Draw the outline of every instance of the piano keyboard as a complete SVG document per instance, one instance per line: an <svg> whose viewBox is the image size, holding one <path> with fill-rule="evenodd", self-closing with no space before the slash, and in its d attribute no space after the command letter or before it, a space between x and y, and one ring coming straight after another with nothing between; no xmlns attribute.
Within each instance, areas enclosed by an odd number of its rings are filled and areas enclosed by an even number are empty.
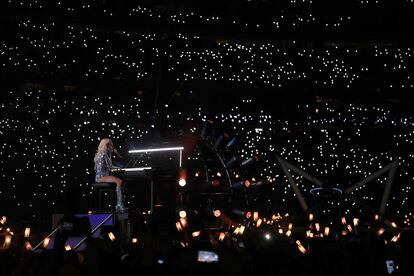
<svg viewBox="0 0 414 276"><path fill-rule="evenodd" d="M114 168L110 170L113 172L136 172L141 171L150 170L153 168L151 167L137 167L135 168Z"/></svg>

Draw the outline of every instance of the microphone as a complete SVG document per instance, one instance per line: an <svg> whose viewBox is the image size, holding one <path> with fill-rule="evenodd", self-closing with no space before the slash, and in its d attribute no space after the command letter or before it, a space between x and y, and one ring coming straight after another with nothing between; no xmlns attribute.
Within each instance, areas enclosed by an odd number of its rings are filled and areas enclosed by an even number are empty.
<svg viewBox="0 0 414 276"><path fill-rule="evenodd" d="M113 152L121 159L123 159L122 155L120 155L120 154L114 147Z"/></svg>

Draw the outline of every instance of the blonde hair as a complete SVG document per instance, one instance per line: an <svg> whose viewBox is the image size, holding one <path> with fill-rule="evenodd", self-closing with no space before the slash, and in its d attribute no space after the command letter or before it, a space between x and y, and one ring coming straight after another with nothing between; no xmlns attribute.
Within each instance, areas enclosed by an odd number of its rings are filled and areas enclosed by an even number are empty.
<svg viewBox="0 0 414 276"><path fill-rule="evenodd" d="M98 146L97 150L94 157L94 162L96 162L98 158L98 156L102 153L107 151L107 145L110 143L112 143L112 140L109 138L103 138L100 142Z"/></svg>

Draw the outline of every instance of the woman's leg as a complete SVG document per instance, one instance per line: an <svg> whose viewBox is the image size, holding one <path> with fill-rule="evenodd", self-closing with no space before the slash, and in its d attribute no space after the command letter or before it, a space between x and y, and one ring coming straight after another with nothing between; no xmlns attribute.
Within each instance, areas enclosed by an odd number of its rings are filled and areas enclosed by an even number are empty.
<svg viewBox="0 0 414 276"><path fill-rule="evenodd" d="M107 182L116 183L117 186L122 186L123 182L123 180L117 177L113 176L104 176L100 178L98 182Z"/></svg>
<svg viewBox="0 0 414 276"><path fill-rule="evenodd" d="M116 183L117 205L116 203L115 209L117 213L124 213L128 211L124 204L123 187L123 183L122 179L119 178L114 176L104 176L99 179L99 182L109 182Z"/></svg>

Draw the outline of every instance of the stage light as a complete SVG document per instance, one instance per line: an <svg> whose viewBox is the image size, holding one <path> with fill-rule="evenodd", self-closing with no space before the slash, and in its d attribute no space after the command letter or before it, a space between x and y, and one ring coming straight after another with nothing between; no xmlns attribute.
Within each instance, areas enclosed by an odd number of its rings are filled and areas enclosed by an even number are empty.
<svg viewBox="0 0 414 276"><path fill-rule="evenodd" d="M233 155L230 159L226 161L225 167L228 168L232 167L234 164L240 160L240 157L236 155Z"/></svg>
<svg viewBox="0 0 414 276"><path fill-rule="evenodd" d="M237 139L238 138L234 137L233 138L229 140L230 141L226 144L225 148L226 146L226 149L228 149L234 145L236 143Z"/></svg>
<svg viewBox="0 0 414 276"><path fill-rule="evenodd" d="M249 211L245 211L238 209L232 209L232 213L238 216L243 217L249 219L252 215L253 214Z"/></svg>
<svg viewBox="0 0 414 276"><path fill-rule="evenodd" d="M241 181L235 182L231 184L232 188L234 189L238 189L244 187L249 187L251 183L250 182L249 180L243 180Z"/></svg>
<svg viewBox="0 0 414 276"><path fill-rule="evenodd" d="M185 169L181 169L179 173L179 179L178 184L180 187L184 187L186 184L187 175L187 171Z"/></svg>
<svg viewBox="0 0 414 276"><path fill-rule="evenodd" d="M179 212L179 216L180 218L184 218L187 217L187 214L185 210L180 210Z"/></svg>
<svg viewBox="0 0 414 276"><path fill-rule="evenodd" d="M250 185L248 186L245 187L257 187L262 186L265 182L264 180L260 180L258 181L250 182Z"/></svg>
<svg viewBox="0 0 414 276"><path fill-rule="evenodd" d="M252 156L254 157L250 157L250 158L243 161L242 160L241 167L245 167L252 164L257 161L258 161L258 157L256 156Z"/></svg>
<svg viewBox="0 0 414 276"><path fill-rule="evenodd" d="M180 178L178 182L179 186L182 187L186 186L186 180L184 178Z"/></svg>
<svg viewBox="0 0 414 276"><path fill-rule="evenodd" d="M221 215L221 211L217 209L216 211L215 209L213 213L215 217L220 217Z"/></svg>
<svg viewBox="0 0 414 276"><path fill-rule="evenodd" d="M205 121L204 120L200 131L200 137L205 140L208 135L208 133L210 129L210 125L213 125L214 123L213 121L209 120Z"/></svg>
<svg viewBox="0 0 414 276"><path fill-rule="evenodd" d="M220 134L216 139L213 146L213 149L218 149L220 146L225 137L226 134Z"/></svg>

